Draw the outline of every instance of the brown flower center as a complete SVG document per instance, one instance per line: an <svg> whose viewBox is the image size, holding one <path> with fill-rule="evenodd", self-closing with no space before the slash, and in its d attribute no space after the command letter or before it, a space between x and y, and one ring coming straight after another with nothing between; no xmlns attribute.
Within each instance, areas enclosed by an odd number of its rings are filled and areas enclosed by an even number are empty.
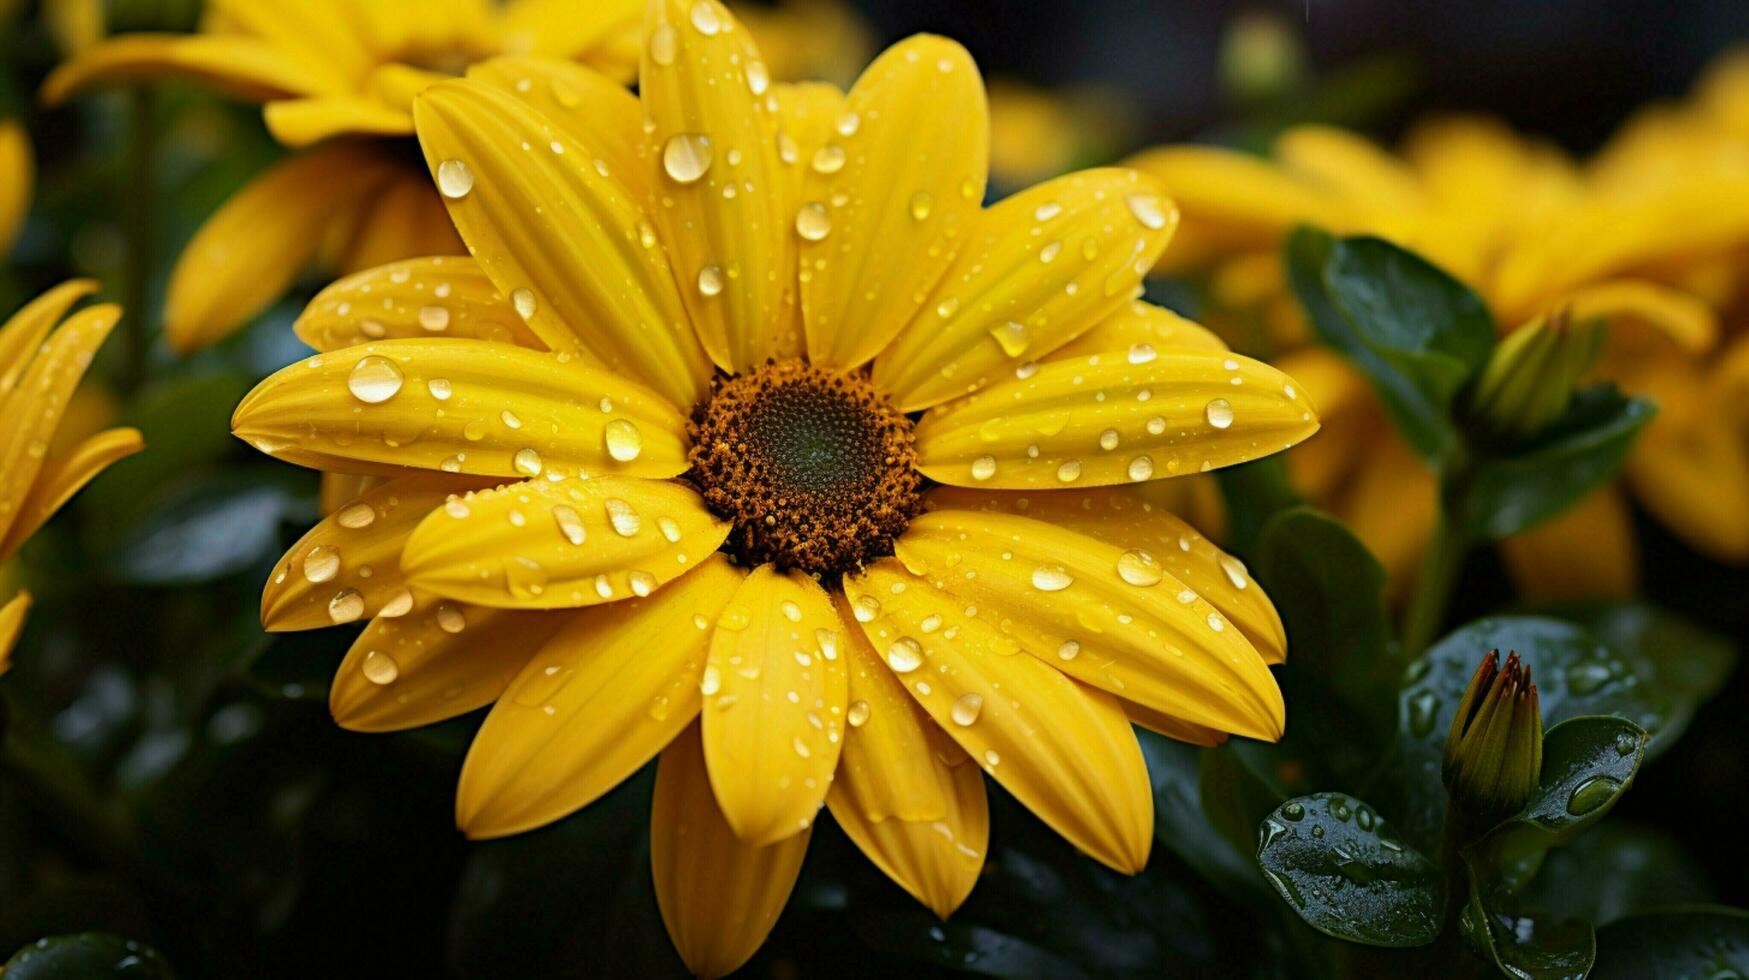
<svg viewBox="0 0 1749 980"><path fill-rule="evenodd" d="M912 422L858 374L835 374L798 360L768 363L749 373L715 380L710 398L694 408L689 425L691 478L712 510L735 525L724 547L748 565L769 563L831 578L893 553L893 543L920 509L922 477L915 469Z"/></svg>

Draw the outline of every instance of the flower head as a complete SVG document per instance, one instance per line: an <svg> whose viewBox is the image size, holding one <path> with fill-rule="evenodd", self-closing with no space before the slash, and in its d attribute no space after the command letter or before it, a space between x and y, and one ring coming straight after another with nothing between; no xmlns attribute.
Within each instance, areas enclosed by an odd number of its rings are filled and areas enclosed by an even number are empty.
<svg viewBox="0 0 1749 980"><path fill-rule="evenodd" d="M473 70L481 60L504 54L562 59L601 70L582 74L586 87L568 90L567 99L592 101L595 84L615 86L635 75L640 0L514 0L504 3L357 3L211 0L199 34L124 34L80 52L49 75L41 97L53 105L88 87L178 77L263 105L268 128L282 144L302 150L275 164L240 190L206 221L182 253L172 274L165 314L166 333L175 347L188 352L226 337L280 297L302 269L316 258L349 272L409 257L459 252L460 246L423 174L394 145L413 135L412 99L431 82ZM554 67L540 81L564 87L570 77Z"/></svg>
<svg viewBox="0 0 1749 980"><path fill-rule="evenodd" d="M456 815L468 834L487 838L537 827L587 804L660 753L651 852L664 921L694 971L724 973L752 955L781 908L822 804L876 864L940 915L953 910L975 882L989 834L981 769L1089 855L1124 872L1141 868L1151 841L1151 795L1131 720L1191 741L1280 736L1285 709L1267 666L1285 654L1280 619L1240 563L1157 506L1150 482L1252 459L1301 441L1318 426L1310 403L1282 373L1226 351L1203 329L1135 299L1176 218L1152 181L1126 169L1074 173L984 208L987 131L982 83L967 53L941 37L913 37L879 56L847 95L827 85L776 85L748 33L716 0L652 0L646 20L639 96L603 85L585 114L554 95L545 64L524 60L432 86L415 99L414 118L429 165L472 256L399 263L340 281L315 300L297 327L322 352L267 379L238 406L233 430L265 452L312 467L389 477L318 524L287 556L263 595L268 628L295 629L373 617L336 677L331 704L342 725L371 731L415 726L494 703L462 771ZM448 324L444 340L420 332L426 319Z"/></svg>
<svg viewBox="0 0 1749 980"><path fill-rule="evenodd" d="M77 279L55 288L25 306L0 328L0 564L4 563L48 518L109 464L140 450L144 445L137 429L119 428L98 432L61 451L51 448L68 404L93 356L121 315L120 308L105 303L66 316L75 304L98 289L96 283ZM21 592L0 608L0 673L4 671L30 603L30 595Z"/></svg>
<svg viewBox="0 0 1749 980"><path fill-rule="evenodd" d="M1510 652L1502 668L1497 649L1485 656L1458 707L1446 745L1442 772L1453 805L1483 821L1493 821L1517 811L1536 788L1541 770L1543 736L1537 691L1528 665L1523 665L1517 652Z"/></svg>

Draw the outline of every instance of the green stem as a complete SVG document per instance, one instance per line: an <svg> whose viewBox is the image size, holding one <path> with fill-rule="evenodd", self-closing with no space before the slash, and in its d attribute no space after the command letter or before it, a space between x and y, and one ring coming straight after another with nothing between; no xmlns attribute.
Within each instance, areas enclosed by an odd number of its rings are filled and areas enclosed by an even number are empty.
<svg viewBox="0 0 1749 980"><path fill-rule="evenodd" d="M1441 514L1417 574L1412 595L1405 616L1403 634L1403 656L1408 659L1416 657L1430 645L1443 623L1457 577L1470 546L1467 536L1457 529L1446 512Z"/></svg>
<svg viewBox="0 0 1749 980"><path fill-rule="evenodd" d="M145 382L149 339L148 322L148 296L154 259L156 176L156 135L153 123L153 90L143 85L130 90L128 160L123 178L129 182L122 195L126 202L127 255L123 281L124 315L122 319L124 361L118 385L124 394L133 394Z"/></svg>

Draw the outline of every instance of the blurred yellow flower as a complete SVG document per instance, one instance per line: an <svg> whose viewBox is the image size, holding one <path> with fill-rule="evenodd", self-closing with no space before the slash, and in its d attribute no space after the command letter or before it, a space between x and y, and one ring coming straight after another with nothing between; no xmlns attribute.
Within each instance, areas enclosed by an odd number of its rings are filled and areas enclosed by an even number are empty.
<svg viewBox="0 0 1749 980"><path fill-rule="evenodd" d="M1749 441L1740 425L1724 422L1723 380L1703 380L1708 359L1727 365L1749 361L1733 347L1720 351L1718 313L1732 293L1749 233L1749 153L1689 118L1701 112L1693 107L1628 126L1619 140L1583 167L1548 145L1524 138L1487 119L1438 119L1413 128L1396 156L1349 132L1318 125L1284 132L1268 160L1212 147L1176 146L1144 151L1130 164L1159 178L1182 207L1183 229L1159 267L1166 273L1207 273L1216 328L1253 350L1294 350L1307 339L1303 317L1288 289L1278 250L1286 230L1303 223L1349 234L1376 234L1420 252L1478 291L1504 330L1516 330L1565 309L1575 321L1607 320L1613 328L1595 374L1656 399L1661 410L1631 455L1626 478L1641 503L1698 550L1725 560L1749 561ZM1301 489L1354 525L1401 585L1430 534L1434 512L1432 476L1395 440L1365 383L1326 350L1306 347L1284 356L1281 365L1306 380L1326 419L1325 435L1289 460ZM1614 488L1605 488L1573 511L1504 543L1503 550L1523 589L1542 597L1626 593L1634 586L1636 558L1627 509ZM1376 509L1385 500L1403 500L1401 514ZM1714 81L1700 99L1716 97L1723 85Z"/></svg>
<svg viewBox="0 0 1749 980"><path fill-rule="evenodd" d="M1018 189L1080 167L1114 159L1134 128L1127 110L1129 103L1121 94L1095 85L1056 90L1040 89L1015 79L1000 79L990 84L989 97L991 116L991 179L1001 189Z"/></svg>
<svg viewBox="0 0 1749 980"><path fill-rule="evenodd" d="M281 296L300 270L321 255L346 272L414 256L459 252L461 246L421 173L389 140L412 136L412 96L435 80L462 73L479 60L505 52L571 58L628 81L636 69L636 28L643 0L545 0L333 3L266 0L210 0L201 34L126 34L85 49L55 71L44 84L43 98L53 105L88 87L170 78L188 79L239 98L264 103L267 126L281 143L300 150L251 181L209 218L184 250L172 274L165 314L166 332L175 348L187 352L224 338Z"/></svg>
<svg viewBox="0 0 1749 980"><path fill-rule="evenodd" d="M67 317L73 306L98 288L95 282L80 280L60 285L24 307L0 328L0 564L4 563L49 517L108 465L143 448L140 432L129 427L98 431L70 446L59 446L56 441L87 365L120 316L120 308L110 304L93 306ZM31 599L22 591L0 608L0 673L4 672Z"/></svg>
<svg viewBox="0 0 1749 980"><path fill-rule="evenodd" d="M21 229L29 209L33 191L35 170L31 143L25 129L16 119L0 119L0 256L8 252Z"/></svg>
<svg viewBox="0 0 1749 980"><path fill-rule="evenodd" d="M782 909L822 805L879 868L941 916L953 911L978 879L989 832L981 768L1080 849L1121 872L1141 869L1152 842L1152 793L1131 721L1198 743L1281 735L1285 707L1268 667L1286 655L1280 618L1240 563L1159 507L1150 481L1253 459L1299 442L1318 427L1309 401L1277 370L1229 352L1202 328L1134 299L1175 226L1175 210L1150 179L1118 168L1070 174L983 209L989 139L983 82L966 51L941 37L917 36L884 52L851 88L776 84L747 30L716 0L653 0L646 21L639 96L574 63L500 60L422 91L412 109L428 164L472 256L399 262L340 281L311 303L297 329L320 353L265 380L236 410L234 432L265 452L304 466L387 477L322 521L283 559L263 593L264 625L288 631L370 619L331 687L340 724L368 732L416 727L492 704L461 774L456 818L471 837L534 829L587 805L660 753L650 846L660 908L682 958L698 974L725 974L752 956Z"/></svg>

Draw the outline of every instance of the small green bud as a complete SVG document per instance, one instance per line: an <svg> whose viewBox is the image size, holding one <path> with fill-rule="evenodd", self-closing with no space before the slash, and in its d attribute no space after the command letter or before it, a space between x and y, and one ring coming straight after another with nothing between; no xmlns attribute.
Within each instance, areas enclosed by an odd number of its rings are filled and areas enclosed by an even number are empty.
<svg viewBox="0 0 1749 980"><path fill-rule="evenodd" d="M1541 318L1507 336L1494 349L1470 397L1471 417L1489 438L1517 441L1534 435L1559 417L1567 408L1580 379L1589 370L1603 344L1604 332L1601 320L1575 326L1567 309Z"/></svg>
<svg viewBox="0 0 1749 980"><path fill-rule="evenodd" d="M1529 666L1522 664L1517 652L1510 653L1502 669L1497 649L1484 658L1458 708L1445 748L1443 774L1452 805L1486 824L1517 812L1537 787L1541 767L1543 734L1537 693Z"/></svg>
<svg viewBox="0 0 1749 980"><path fill-rule="evenodd" d="M1242 103L1260 103L1285 96L1302 80L1306 72L1306 58L1303 42L1298 32L1286 18L1262 10L1238 15L1229 25L1222 40L1219 61L1219 68L1223 89L1234 99Z"/></svg>

